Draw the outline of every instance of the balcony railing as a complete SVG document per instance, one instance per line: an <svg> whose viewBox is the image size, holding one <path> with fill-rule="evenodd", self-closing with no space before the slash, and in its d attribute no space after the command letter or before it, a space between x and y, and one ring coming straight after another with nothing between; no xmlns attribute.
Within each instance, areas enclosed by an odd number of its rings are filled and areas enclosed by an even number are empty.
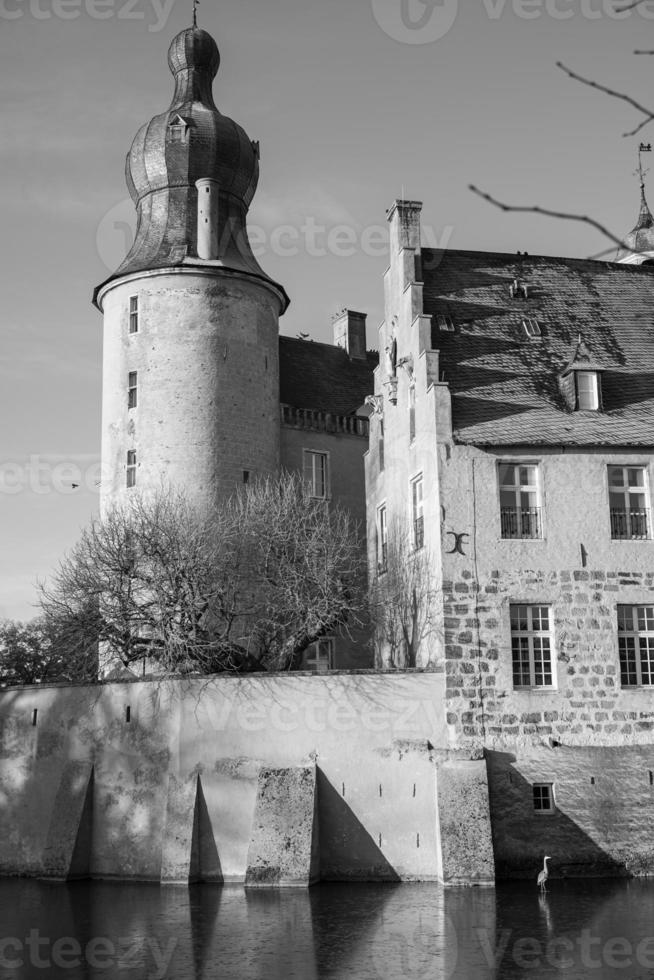
<svg viewBox="0 0 654 980"><path fill-rule="evenodd" d="M651 537L651 526L649 510L610 510L611 530L612 539L647 539Z"/></svg>
<svg viewBox="0 0 654 980"><path fill-rule="evenodd" d="M417 550L423 547L424 543L424 517L419 517L414 522L414 549Z"/></svg>
<svg viewBox="0 0 654 980"><path fill-rule="evenodd" d="M281 421L283 425L301 429L352 435L367 438L369 430L369 422L367 418L347 415L340 415L323 411L297 408L286 404L281 404Z"/></svg>
<svg viewBox="0 0 654 980"><path fill-rule="evenodd" d="M542 538L542 528L540 508L501 508L501 538L534 539Z"/></svg>

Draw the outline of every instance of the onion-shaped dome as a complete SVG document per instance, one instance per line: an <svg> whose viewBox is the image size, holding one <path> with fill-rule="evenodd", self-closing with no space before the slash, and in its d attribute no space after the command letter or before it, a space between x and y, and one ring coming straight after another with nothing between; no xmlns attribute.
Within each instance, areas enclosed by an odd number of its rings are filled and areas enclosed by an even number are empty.
<svg viewBox="0 0 654 980"><path fill-rule="evenodd" d="M138 215L136 238L130 252L109 280L135 272L177 265L196 256L197 195L196 180L210 178L217 183L219 197L219 219L218 236L221 243L220 260L224 266L268 279L251 252L246 230L246 214L257 187L259 172L259 145L252 142L238 124L218 110L213 100L212 85L220 64L220 54L215 41L208 32L194 26L181 31L173 40L168 51L168 65L174 77L175 90L169 109L155 116L137 132L126 160L126 181Z"/></svg>

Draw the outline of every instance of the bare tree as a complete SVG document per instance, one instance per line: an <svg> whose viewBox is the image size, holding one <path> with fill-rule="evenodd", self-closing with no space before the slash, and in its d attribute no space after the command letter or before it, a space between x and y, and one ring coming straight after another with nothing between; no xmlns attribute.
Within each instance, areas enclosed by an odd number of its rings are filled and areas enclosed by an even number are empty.
<svg viewBox="0 0 654 980"><path fill-rule="evenodd" d="M355 623L363 603L361 546L355 526L346 512L311 498L307 487L294 475L249 484L214 510L193 507L181 492L163 488L156 492L130 494L125 504L114 506L87 528L71 553L62 561L50 585L40 585L42 609L47 622L74 622L126 667L149 664L157 673L284 670L296 667L305 649L321 636Z"/></svg>
<svg viewBox="0 0 654 980"><path fill-rule="evenodd" d="M390 524L387 541L377 575L370 589L371 609L377 665L402 669L428 665L438 640L438 600L441 593L433 577L433 570L436 566L431 560L426 545L416 549L410 534L398 521Z"/></svg>

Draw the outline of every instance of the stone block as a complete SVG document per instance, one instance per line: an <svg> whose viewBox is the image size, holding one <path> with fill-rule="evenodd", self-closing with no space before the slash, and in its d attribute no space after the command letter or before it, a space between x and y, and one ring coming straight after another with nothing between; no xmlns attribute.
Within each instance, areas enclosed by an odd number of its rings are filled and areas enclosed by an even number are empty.
<svg viewBox="0 0 654 980"><path fill-rule="evenodd" d="M319 879L319 846L317 812L316 773L315 767L293 767L289 768L262 768L259 773L257 798L247 858L245 886L309 886Z"/></svg>
<svg viewBox="0 0 654 980"><path fill-rule="evenodd" d="M438 813L442 856L443 882L448 885L467 884L493 884L495 875L488 794L488 784L485 760L471 762L467 761L449 761L438 767L437 776Z"/></svg>

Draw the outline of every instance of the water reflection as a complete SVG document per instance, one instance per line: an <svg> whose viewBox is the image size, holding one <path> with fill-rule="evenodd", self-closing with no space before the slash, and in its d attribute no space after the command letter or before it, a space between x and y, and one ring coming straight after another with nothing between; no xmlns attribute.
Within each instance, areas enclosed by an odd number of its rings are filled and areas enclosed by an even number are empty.
<svg viewBox="0 0 654 980"><path fill-rule="evenodd" d="M499 883L496 889L447 889L431 884L324 884L309 890L245 890L237 886L195 885L189 888L106 882L53 883L0 879L0 977L4 980L31 980L36 977L132 980L202 980L219 976L222 980L347 980L512 980L523 977L654 979L654 883L614 879L563 881L550 879L547 893L541 896L534 882Z"/></svg>

